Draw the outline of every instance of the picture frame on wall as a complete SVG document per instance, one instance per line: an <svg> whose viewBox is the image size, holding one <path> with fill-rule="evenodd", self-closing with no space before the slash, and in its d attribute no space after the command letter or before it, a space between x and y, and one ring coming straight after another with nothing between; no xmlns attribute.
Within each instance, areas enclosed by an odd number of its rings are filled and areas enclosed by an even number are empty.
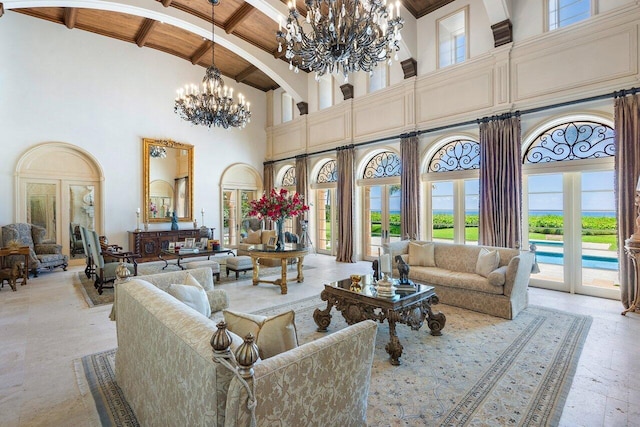
<svg viewBox="0 0 640 427"><path fill-rule="evenodd" d="M195 238L185 238L185 243L184 247L187 249L194 249L195 247Z"/></svg>

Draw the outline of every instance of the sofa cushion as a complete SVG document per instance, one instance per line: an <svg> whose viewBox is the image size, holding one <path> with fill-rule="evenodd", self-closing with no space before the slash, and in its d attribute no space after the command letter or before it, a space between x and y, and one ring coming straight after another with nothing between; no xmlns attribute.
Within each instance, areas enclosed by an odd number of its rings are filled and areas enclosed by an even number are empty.
<svg viewBox="0 0 640 427"><path fill-rule="evenodd" d="M250 230L248 230L248 234L246 238L243 241L243 243L252 244L259 244L261 243L261 239L262 231L260 230L256 231Z"/></svg>
<svg viewBox="0 0 640 427"><path fill-rule="evenodd" d="M504 286L494 286L489 284L488 279L478 274L453 271L436 267L424 267L416 266L411 268L411 278L416 282L434 286L436 287L436 294L438 294L438 285L443 286L471 290L493 294L502 295L504 292Z"/></svg>
<svg viewBox="0 0 640 427"><path fill-rule="evenodd" d="M435 267L435 256L434 247L433 243L426 243L422 244L414 242L409 242L409 264L412 265L430 267Z"/></svg>
<svg viewBox="0 0 640 427"><path fill-rule="evenodd" d="M248 333L252 333L256 337L255 342L258 347L260 358L263 360L294 348L298 346L297 332L295 325L295 315L293 310L287 311L271 317L242 313L228 310L224 310L223 314L229 330L244 338Z"/></svg>
<svg viewBox="0 0 640 427"><path fill-rule="evenodd" d="M486 248L482 248L478 255L476 266L476 273L486 277L499 266L500 258L497 250L487 250Z"/></svg>
<svg viewBox="0 0 640 427"><path fill-rule="evenodd" d="M207 317L211 316L211 307L206 292L191 275L187 275L187 279L185 280L185 284L173 284L169 285L167 292L174 297L195 310Z"/></svg>
<svg viewBox="0 0 640 427"><path fill-rule="evenodd" d="M503 286L506 281L506 273L508 268L507 266L503 266L496 269L490 273L487 277L489 284L495 286Z"/></svg>

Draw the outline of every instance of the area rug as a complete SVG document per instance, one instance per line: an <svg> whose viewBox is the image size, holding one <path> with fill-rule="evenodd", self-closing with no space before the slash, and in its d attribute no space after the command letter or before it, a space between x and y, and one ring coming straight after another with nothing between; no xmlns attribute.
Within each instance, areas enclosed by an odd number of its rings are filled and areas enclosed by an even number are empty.
<svg viewBox="0 0 640 427"><path fill-rule="evenodd" d="M98 294L97 289L95 288L93 279L88 279L84 272L78 272L74 281L74 285L82 295L88 306L93 307L101 305L113 303L113 298L114 292L113 288L104 288L102 295ZM138 264L138 275L149 275L172 271L180 271L180 268L174 264L170 264L163 271L164 261ZM216 278L215 283L224 283L239 282L248 280L252 280L252 271L241 272L238 279L236 280L234 271L227 278L226 273L225 266L221 265L220 269L221 273L219 282ZM260 277L278 277L281 271L279 267L260 267ZM288 276L295 276L297 266L288 266ZM303 270L307 270L316 268L312 266L304 265Z"/></svg>
<svg viewBox="0 0 640 427"><path fill-rule="evenodd" d="M590 327L592 318L531 305L511 321L441 304L437 308L448 317L441 337L430 336L427 326L416 332L403 325L396 327L403 350L401 366L391 366L384 347L390 337L387 324L379 324L368 402L367 419L369 426L411 425L444 426L481 425L554 426L558 424L584 342ZM290 309L295 309L298 334L301 344L326 335L318 332L311 316L315 308L326 306L316 297L308 299L259 311L257 314L270 315ZM101 425L127 425L128 418L119 421L119 414L128 414L118 397L110 398L108 392L92 393L97 407L110 412L114 421ZM87 383L100 385L108 390L116 390L112 366L108 369L95 369L85 373ZM113 362L104 352L82 358L83 366ZM346 326L340 314L332 311L333 316L329 330L330 334ZM101 414L101 420L110 418Z"/></svg>

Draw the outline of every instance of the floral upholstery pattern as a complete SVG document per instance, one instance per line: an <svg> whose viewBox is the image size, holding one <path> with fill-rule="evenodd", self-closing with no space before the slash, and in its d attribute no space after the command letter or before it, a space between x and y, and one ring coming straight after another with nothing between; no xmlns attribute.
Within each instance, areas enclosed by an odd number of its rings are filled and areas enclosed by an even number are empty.
<svg viewBox="0 0 640 427"><path fill-rule="evenodd" d="M215 322L186 306L155 285L136 277L118 285L117 324L118 350L116 356L116 380L141 425L194 425L249 426L250 415L247 411L245 390L231 371L223 365L212 360L211 336L216 330ZM258 425L317 425L320 420L327 425L366 426L366 409L377 326L374 321L365 321L258 363L254 366L257 403L256 413ZM232 351L241 340L232 333Z"/></svg>
<svg viewBox="0 0 640 427"><path fill-rule="evenodd" d="M66 270L68 263L68 256L62 253L62 246L45 240L46 230L42 227L26 223L16 223L7 225L2 227L2 243L5 248L12 241L17 241L30 248L29 261L29 269L36 277L39 269L46 268L52 269L57 267L61 267ZM24 262L23 256L11 256L7 257L8 263L12 266L17 263Z"/></svg>
<svg viewBox="0 0 640 427"><path fill-rule="evenodd" d="M434 286L441 303L457 306L508 319L512 319L528 305L527 289L534 257L532 252L513 249L433 242L435 247L435 267L427 267L410 265L409 278L417 282ZM506 266L506 271L503 285L497 285L486 278L476 273L476 265L481 248L497 250L500 258L498 269L494 270L496 274L503 274ZM383 245L385 253L391 253L393 257L408 254L410 240L393 242ZM428 242L416 241L420 244Z"/></svg>
<svg viewBox="0 0 640 427"><path fill-rule="evenodd" d="M377 325L374 321L367 320L291 350L261 361L254 366L254 385L257 398L256 417L258 426L305 426L316 425L339 426L366 426L366 411ZM229 387L225 427L249 425L251 417L246 405L247 397L246 389L237 378L233 378Z"/></svg>

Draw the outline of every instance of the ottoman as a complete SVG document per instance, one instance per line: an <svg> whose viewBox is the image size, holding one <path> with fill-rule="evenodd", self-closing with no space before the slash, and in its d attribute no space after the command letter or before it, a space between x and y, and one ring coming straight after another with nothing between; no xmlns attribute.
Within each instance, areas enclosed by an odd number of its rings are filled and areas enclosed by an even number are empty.
<svg viewBox="0 0 640 427"><path fill-rule="evenodd" d="M238 256L234 257L227 258L226 271L227 276L229 276L229 271L235 271L236 281L239 276L239 272L251 271L253 268L252 264L252 260L250 256Z"/></svg>
<svg viewBox="0 0 640 427"><path fill-rule="evenodd" d="M218 262L211 260L203 260L199 261L192 261L184 264L185 269L192 269L204 267L210 267L214 276L215 276L218 282L220 281L220 266Z"/></svg>

